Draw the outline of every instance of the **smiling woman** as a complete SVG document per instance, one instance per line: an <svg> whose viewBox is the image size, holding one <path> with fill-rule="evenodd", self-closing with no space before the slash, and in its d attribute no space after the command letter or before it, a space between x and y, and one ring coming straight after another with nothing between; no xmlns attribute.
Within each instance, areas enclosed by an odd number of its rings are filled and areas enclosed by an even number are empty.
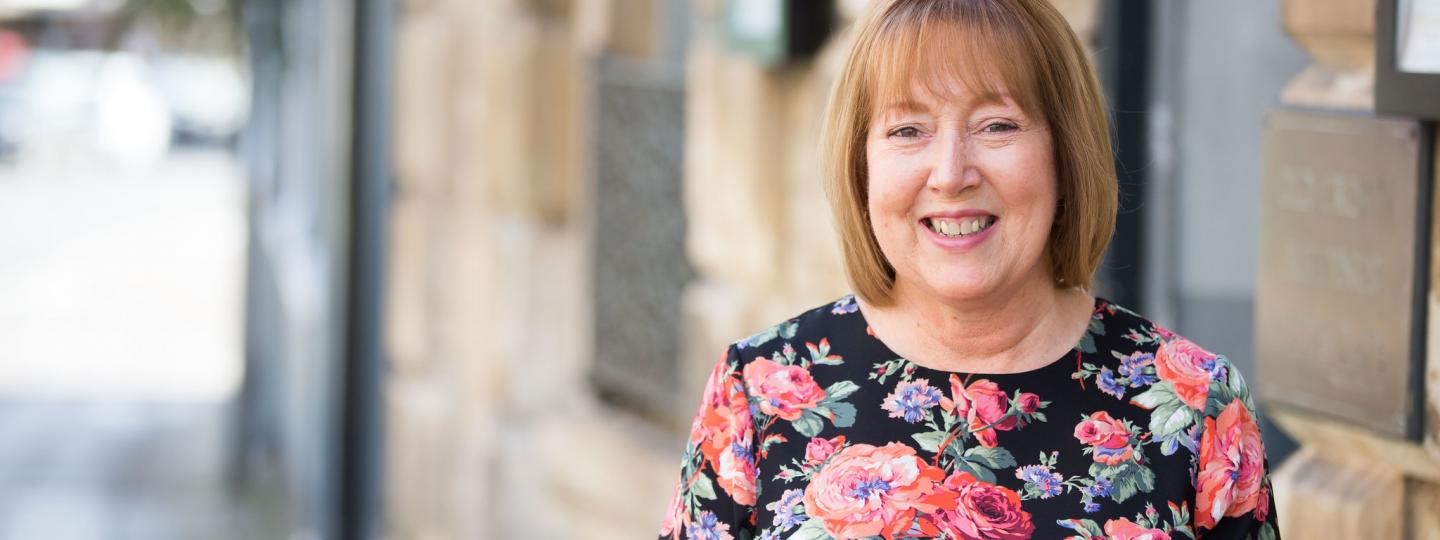
<svg viewBox="0 0 1440 540"><path fill-rule="evenodd" d="M1083 48L1065 21L1045 0L890 0L877 2L861 22L831 97L823 136L827 186L854 292L733 344L715 366L702 398L661 537L714 539L749 538L1223 538L1276 537L1266 462L1247 386L1228 360L1088 291L1115 224L1117 189L1102 96Z"/></svg>

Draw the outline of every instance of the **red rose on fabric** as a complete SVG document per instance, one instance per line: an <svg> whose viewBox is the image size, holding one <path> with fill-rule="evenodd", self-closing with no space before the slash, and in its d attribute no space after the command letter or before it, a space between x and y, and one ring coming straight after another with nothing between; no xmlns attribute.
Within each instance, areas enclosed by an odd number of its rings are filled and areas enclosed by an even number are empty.
<svg viewBox="0 0 1440 540"><path fill-rule="evenodd" d="M720 485L738 504L755 504L755 464L753 454L753 435L749 405L740 380L729 367L728 362L723 360L716 365L705 387L700 408L692 425L690 442L696 445L713 471L717 474Z"/></svg>
<svg viewBox="0 0 1440 540"><path fill-rule="evenodd" d="M1114 419L1105 411L1098 411L1076 425L1073 435L1083 444L1091 445L1094 461L1110 465L1115 465L1131 459L1133 455L1133 449L1129 441L1131 434L1122 422Z"/></svg>
<svg viewBox="0 0 1440 540"><path fill-rule="evenodd" d="M952 398L942 398L940 404L943 409L967 420L969 428L983 447L992 448L996 446L997 431L1008 431L1013 429L1018 422L1015 416L1006 417L1010 407L1010 401L1007 394L999 389L998 385L986 379L976 380L966 387L957 375L951 374L950 379ZM1035 406L1038 407L1038 396L1035 396Z"/></svg>
<svg viewBox="0 0 1440 540"><path fill-rule="evenodd" d="M966 539L1003 540L1030 538L1034 530L1030 514L1022 509L1020 496L1016 492L1002 486L980 481L968 472L956 472L945 479L944 487L956 494L955 506L951 509L943 509L931 515L936 527L953 538Z"/></svg>
<svg viewBox="0 0 1440 540"><path fill-rule="evenodd" d="M1170 540L1170 535L1162 529L1148 528L1136 524L1125 518L1121 518L1107 521L1104 526L1104 530L1107 540Z"/></svg>
<svg viewBox="0 0 1440 540"><path fill-rule="evenodd" d="M951 390L950 394L954 398L946 397L941 397L940 404L943 410L954 413L957 416L963 418L967 416L970 408L969 402L964 395L964 384L957 374L950 374L949 381Z"/></svg>
<svg viewBox="0 0 1440 540"><path fill-rule="evenodd" d="M806 450L806 464L810 466L818 465L822 463L844 445L846 438L844 434L830 439L826 439L819 437L814 437L808 444Z"/></svg>
<svg viewBox="0 0 1440 540"><path fill-rule="evenodd" d="M1157 351L1155 360L1156 372L1160 379L1172 383L1178 396L1191 408L1197 410L1204 410L1206 397L1211 380L1211 371L1217 360L1215 355L1182 338L1179 338L1162 343Z"/></svg>
<svg viewBox="0 0 1440 540"><path fill-rule="evenodd" d="M715 470L718 484L737 503L744 505L753 505L756 501L756 479L758 475L754 455L750 452L749 436L746 441L736 441L727 449L719 455L718 466Z"/></svg>
<svg viewBox="0 0 1440 540"><path fill-rule="evenodd" d="M970 400L972 414L985 423L981 425L995 424L996 429L1008 430L1014 427L1016 421L1014 417L1004 418L1010 407L1010 401L1008 395L995 383L984 379L971 383L965 390L966 397Z"/></svg>
<svg viewBox="0 0 1440 540"><path fill-rule="evenodd" d="M822 520L826 532L837 538L854 538L902 532L910 527L917 512L929 513L954 504L954 495L940 487L944 472L920 459L913 448L900 443L891 443L881 447L861 443L849 446L833 456L825 467L813 477L805 492L804 498L806 510L811 517Z"/></svg>
<svg viewBox="0 0 1440 540"><path fill-rule="evenodd" d="M1200 442L1197 478L1196 523L1200 529L1214 528L1222 518L1240 516L1256 509L1260 503L1264 473L1264 450L1258 427L1241 400L1234 400L1215 418L1205 417L1204 431ZM1266 501L1268 515L1268 497Z"/></svg>
<svg viewBox="0 0 1440 540"><path fill-rule="evenodd" d="M751 394L759 398L759 407L762 412L787 420L796 420L808 409L815 407L825 396L825 392L816 384L808 371L800 366L783 366L767 359L758 358L744 368L744 381Z"/></svg>
<svg viewBox="0 0 1440 540"><path fill-rule="evenodd" d="M1256 520L1262 522L1266 521L1269 516L1269 495L1268 490L1262 487L1259 493L1257 501L1257 506L1254 515Z"/></svg>
<svg viewBox="0 0 1440 540"><path fill-rule="evenodd" d="M1021 393L1016 403L1019 408L1023 413L1032 414L1038 411L1040 402L1039 395L1032 393Z"/></svg>

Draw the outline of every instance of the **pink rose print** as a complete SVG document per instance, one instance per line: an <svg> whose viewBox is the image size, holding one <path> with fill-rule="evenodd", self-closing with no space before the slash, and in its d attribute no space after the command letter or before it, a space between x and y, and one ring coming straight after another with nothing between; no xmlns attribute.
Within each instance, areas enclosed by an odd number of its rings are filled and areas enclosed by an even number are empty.
<svg viewBox="0 0 1440 540"><path fill-rule="evenodd" d="M951 393L949 394L955 398L941 397L940 404L943 410L954 413L960 417L967 417L970 408L969 401L964 396L965 388L963 382L958 375L951 374L949 378Z"/></svg>
<svg viewBox="0 0 1440 540"><path fill-rule="evenodd" d="M1170 540L1169 534L1163 530L1143 527L1125 518L1108 520L1103 527L1107 540Z"/></svg>
<svg viewBox="0 0 1440 540"><path fill-rule="evenodd" d="M753 439L750 410L739 378L731 374L726 362L720 362L712 373L703 394L701 406L691 430L691 442L697 445L705 460L720 478L720 486L739 504L751 504L755 502Z"/></svg>
<svg viewBox="0 0 1440 540"><path fill-rule="evenodd" d="M683 522L684 507L681 497L681 483L677 482L660 527L659 535L664 536L668 536L672 538L678 538L680 531L679 525Z"/></svg>
<svg viewBox="0 0 1440 540"><path fill-rule="evenodd" d="M1115 465L1133 458L1133 449L1129 444L1130 433L1124 424L1114 419L1105 411L1098 411L1076 425L1074 435L1080 442L1091 446L1094 461L1108 465Z"/></svg>
<svg viewBox="0 0 1440 540"><path fill-rule="evenodd" d="M808 443L806 450L806 466L816 466L821 464L845 444L846 437L841 435L830 439L815 437Z"/></svg>
<svg viewBox="0 0 1440 540"><path fill-rule="evenodd" d="M1021 393L1018 400L1016 402L1017 406L1023 413L1032 414L1038 411L1040 402L1039 396L1033 393Z"/></svg>
<svg viewBox="0 0 1440 540"><path fill-rule="evenodd" d="M979 379L966 386L957 375L951 374L950 379L952 398L941 398L940 403L942 408L968 420L968 427L982 446L992 448L997 447L997 431L1010 431L1017 425L1018 419L1014 416L1007 416L1010 406L1009 396L993 382L986 379ZM1029 401L1031 407L1038 409L1039 397L1033 394L1022 394L1021 407L1026 406L1025 402Z"/></svg>
<svg viewBox="0 0 1440 540"><path fill-rule="evenodd" d="M755 481L758 476L755 459L749 448L747 431L746 440L733 442L730 448L720 454L716 474L719 486L739 504L754 505L757 497Z"/></svg>
<svg viewBox="0 0 1440 540"><path fill-rule="evenodd" d="M1242 515L1256 509L1259 504L1264 476L1264 448L1258 429L1248 410L1240 400L1234 400L1215 418L1205 418L1205 427L1200 443L1197 479L1196 522L1200 529L1213 528L1224 517ZM1265 503L1268 514L1268 497Z"/></svg>
<svg viewBox="0 0 1440 540"><path fill-rule="evenodd" d="M822 520L826 532L837 538L856 538L883 534L890 536L909 528L918 512L930 513L942 506L953 507L955 494L940 487L944 474L943 470L928 464L917 456L914 449L904 444L893 442L882 447L865 444L857 444L847 447L832 457L829 463L813 477L805 492L805 507L810 517Z"/></svg>
<svg viewBox="0 0 1440 540"><path fill-rule="evenodd" d="M1216 356L1185 339L1179 338L1161 344L1157 351L1155 360L1156 372L1160 379L1171 382L1182 401L1194 410L1204 410L1206 397L1216 363Z"/></svg>
<svg viewBox="0 0 1440 540"><path fill-rule="evenodd" d="M765 358L758 358L744 368L743 378L751 394L759 398L759 408L763 413L792 421L798 419L805 410L815 407L825 396L825 392L818 387L807 370L799 366L783 366Z"/></svg>
<svg viewBox="0 0 1440 540"><path fill-rule="evenodd" d="M943 486L956 494L956 503L953 509L942 509L933 515L936 527L953 538L966 539L1003 540L1030 538L1034 530L1030 514L1022 510L1020 495L1005 487L980 481L968 472L956 472L946 479Z"/></svg>
<svg viewBox="0 0 1440 540"><path fill-rule="evenodd" d="M1256 520L1263 522L1267 520L1269 515L1269 495L1268 490L1262 487L1257 498L1257 506L1254 515Z"/></svg>

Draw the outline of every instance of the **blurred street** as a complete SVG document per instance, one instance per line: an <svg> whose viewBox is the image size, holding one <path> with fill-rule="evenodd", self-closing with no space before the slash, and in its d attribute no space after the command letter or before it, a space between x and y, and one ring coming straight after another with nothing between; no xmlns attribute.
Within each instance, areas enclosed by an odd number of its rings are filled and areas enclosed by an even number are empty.
<svg viewBox="0 0 1440 540"><path fill-rule="evenodd" d="M0 539L79 539L264 538L258 514L241 504L226 479L231 404L241 374L241 298L244 240L242 176L234 160L218 150L174 153L153 167L119 172L94 166L76 168L75 162L19 162L0 167L0 303Z"/></svg>
<svg viewBox="0 0 1440 540"><path fill-rule="evenodd" d="M229 539L277 538L276 533L265 533L263 515L240 504L224 479L226 408L218 403L163 403L86 399L39 399L0 398L0 485L0 539L137 539L154 540L206 538Z"/></svg>

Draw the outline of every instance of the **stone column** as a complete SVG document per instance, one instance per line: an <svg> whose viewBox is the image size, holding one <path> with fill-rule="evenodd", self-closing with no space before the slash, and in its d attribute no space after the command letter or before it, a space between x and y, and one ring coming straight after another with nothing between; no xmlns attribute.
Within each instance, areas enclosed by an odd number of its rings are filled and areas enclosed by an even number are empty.
<svg viewBox="0 0 1440 540"><path fill-rule="evenodd" d="M1388 438L1360 428L1276 406L1269 412L1278 424L1301 444L1301 449L1272 474L1282 536L1292 538L1440 538L1440 420L1440 333L1440 291L1436 291L1440 269L1432 260L1429 294L1426 425L1423 444ZM1300 108L1343 110L1374 114L1375 0L1283 0L1282 7L1286 33L1312 56L1313 63L1290 81L1281 95L1284 105Z"/></svg>
<svg viewBox="0 0 1440 540"><path fill-rule="evenodd" d="M389 537L426 539L512 537L522 533L534 538L570 537L557 519L534 517L537 509L557 506L544 481L557 471L535 467L540 425L573 411L584 394L582 355L586 308L582 206L585 126L584 61L587 56L576 22L577 2L562 0L405 0L400 6L396 32L396 185L393 204L386 343L391 362L386 384L386 513Z"/></svg>

